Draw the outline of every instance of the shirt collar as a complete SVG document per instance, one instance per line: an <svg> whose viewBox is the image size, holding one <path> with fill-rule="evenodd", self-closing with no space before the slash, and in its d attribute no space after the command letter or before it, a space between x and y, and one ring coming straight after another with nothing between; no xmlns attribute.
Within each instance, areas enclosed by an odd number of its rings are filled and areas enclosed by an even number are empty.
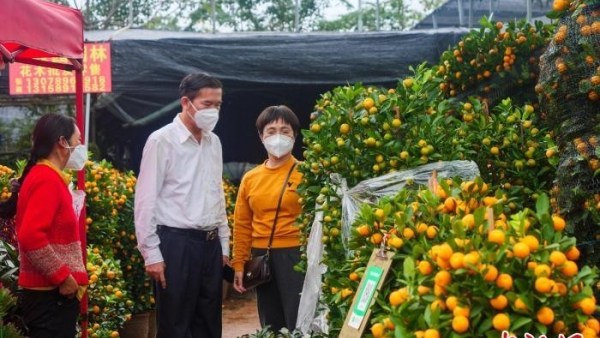
<svg viewBox="0 0 600 338"><path fill-rule="evenodd" d="M173 122L176 128L175 127L177 137L180 143L183 143L189 139L195 140L195 139L191 132L187 128L184 124L181 118L181 114L177 114L174 119ZM212 133L203 131L202 134L202 139L210 141Z"/></svg>
<svg viewBox="0 0 600 338"><path fill-rule="evenodd" d="M276 171L284 168L288 169L293 165L291 164L296 163L299 161L292 155L286 162L279 166L275 168L268 168L266 164L267 164L268 159L266 159L263 163L264 168L268 169L269 170Z"/></svg>
<svg viewBox="0 0 600 338"><path fill-rule="evenodd" d="M67 186L70 182L70 175L68 175L63 172L55 166L49 160L45 159L42 159L37 162L37 164L44 165L51 168L52 169L61 177Z"/></svg>

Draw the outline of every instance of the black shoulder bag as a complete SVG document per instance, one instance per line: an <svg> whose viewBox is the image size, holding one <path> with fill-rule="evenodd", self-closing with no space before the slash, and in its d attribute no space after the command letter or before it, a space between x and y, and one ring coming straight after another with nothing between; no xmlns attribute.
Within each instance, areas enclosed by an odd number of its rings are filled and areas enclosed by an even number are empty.
<svg viewBox="0 0 600 338"><path fill-rule="evenodd" d="M267 250L265 254L251 257L250 260L245 263L244 267L243 284L244 288L248 290L270 281L272 277L270 267L270 252L279 213L284 192L288 181L297 163L294 163L290 169L284 182L279 198L274 220Z"/></svg>

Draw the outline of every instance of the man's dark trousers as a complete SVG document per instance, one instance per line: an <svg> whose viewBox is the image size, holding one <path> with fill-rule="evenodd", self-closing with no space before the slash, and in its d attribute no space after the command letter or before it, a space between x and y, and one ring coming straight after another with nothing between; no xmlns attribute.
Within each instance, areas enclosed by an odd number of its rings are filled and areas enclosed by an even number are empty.
<svg viewBox="0 0 600 338"><path fill-rule="evenodd" d="M171 227L159 226L158 233L161 242L160 248L166 267L165 275L167 288L163 289L159 284L155 282L157 306L157 338L220 338L222 334L222 250L218 236L214 233L209 236L207 232L185 229L176 229Z"/></svg>

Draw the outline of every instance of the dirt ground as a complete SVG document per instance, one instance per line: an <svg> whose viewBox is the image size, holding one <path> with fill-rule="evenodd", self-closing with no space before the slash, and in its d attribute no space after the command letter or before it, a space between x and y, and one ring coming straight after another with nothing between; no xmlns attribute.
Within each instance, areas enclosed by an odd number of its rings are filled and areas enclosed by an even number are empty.
<svg viewBox="0 0 600 338"><path fill-rule="evenodd" d="M222 338L236 338L248 334L254 333L261 328L260 327L256 305L256 296L254 292L249 292L241 295L232 289L228 290L227 297L223 302L223 329Z"/></svg>

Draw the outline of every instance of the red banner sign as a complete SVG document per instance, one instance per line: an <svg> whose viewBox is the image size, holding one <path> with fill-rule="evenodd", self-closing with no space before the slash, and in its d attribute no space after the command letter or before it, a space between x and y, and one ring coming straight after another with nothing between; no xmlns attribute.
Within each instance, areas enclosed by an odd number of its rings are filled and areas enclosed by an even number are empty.
<svg viewBox="0 0 600 338"><path fill-rule="evenodd" d="M51 94L71 94L75 93L75 73L51 68L18 63L11 63L9 66L9 95ZM112 91L111 60L110 43L86 43L84 47L84 59L83 84L85 93L103 93ZM48 58L43 60L60 63L70 63L66 58Z"/></svg>

